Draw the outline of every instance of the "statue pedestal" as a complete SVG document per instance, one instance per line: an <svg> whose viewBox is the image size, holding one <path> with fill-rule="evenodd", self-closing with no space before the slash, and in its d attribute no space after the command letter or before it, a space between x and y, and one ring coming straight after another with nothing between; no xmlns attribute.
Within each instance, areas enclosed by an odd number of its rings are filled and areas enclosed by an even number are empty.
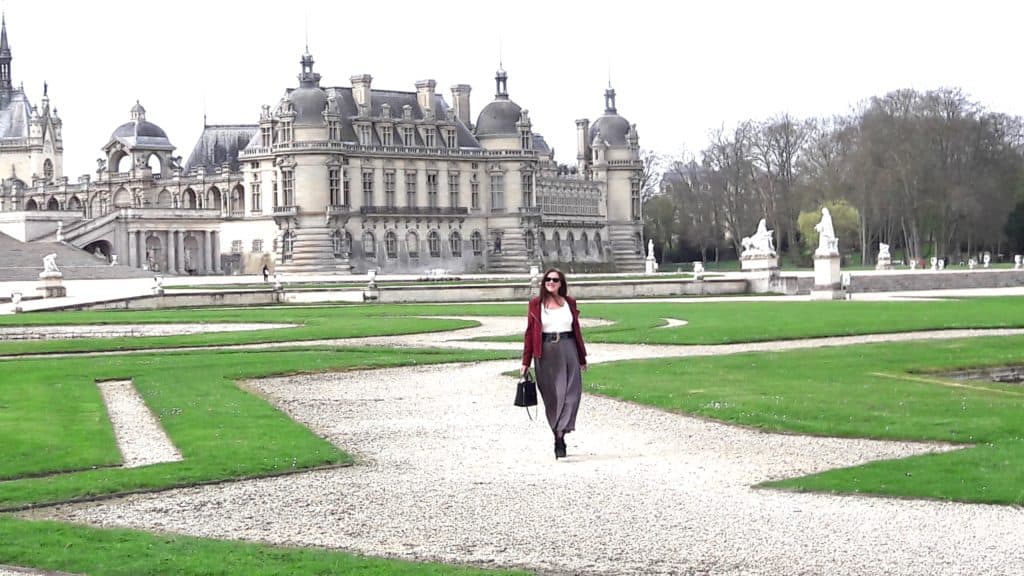
<svg viewBox="0 0 1024 576"><path fill-rule="evenodd" d="M39 274L42 285L36 288L44 298L61 297L66 296L66 288L62 284L62 280L63 276L61 272L43 272Z"/></svg>
<svg viewBox="0 0 1024 576"><path fill-rule="evenodd" d="M876 270L891 270L891 258L887 257L879 257L876 263Z"/></svg>
<svg viewBox="0 0 1024 576"><path fill-rule="evenodd" d="M778 268L778 258L776 254L772 253L753 254L745 253L740 256L741 271L770 271Z"/></svg>
<svg viewBox="0 0 1024 576"><path fill-rule="evenodd" d="M651 275L657 272L658 265L656 261L653 257L648 257L645 261L645 274Z"/></svg>
<svg viewBox="0 0 1024 576"><path fill-rule="evenodd" d="M840 271L840 256L838 252L826 252L816 251L814 257L814 273L815 283L811 293L811 300L840 300L845 299L842 289Z"/></svg>

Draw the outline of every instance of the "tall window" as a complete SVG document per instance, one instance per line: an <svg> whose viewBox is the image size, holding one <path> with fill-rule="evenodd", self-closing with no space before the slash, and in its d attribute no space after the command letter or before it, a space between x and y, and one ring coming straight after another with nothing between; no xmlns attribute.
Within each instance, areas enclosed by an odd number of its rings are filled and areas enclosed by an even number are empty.
<svg viewBox="0 0 1024 576"><path fill-rule="evenodd" d="M638 179L631 179L631 219L638 222L641 218L640 193L640 183Z"/></svg>
<svg viewBox="0 0 1024 576"><path fill-rule="evenodd" d="M583 232L581 236L581 240L580 240L584 250L584 255L589 256L590 254L590 249L589 240L586 232Z"/></svg>
<svg viewBox="0 0 1024 576"><path fill-rule="evenodd" d="M471 208L475 210L480 210L480 199L479 182L477 177L473 174L471 181Z"/></svg>
<svg viewBox="0 0 1024 576"><path fill-rule="evenodd" d="M275 178L272 183L272 197L274 206L280 206L278 192L278 182Z"/></svg>
<svg viewBox="0 0 1024 576"><path fill-rule="evenodd" d="M428 173L426 177L428 201L429 208L437 208L439 205L438 197L439 193L438 186L438 175L435 173Z"/></svg>
<svg viewBox="0 0 1024 576"><path fill-rule="evenodd" d="M261 188L261 183L257 181L251 184L251 203L252 207L251 211L255 213L259 213L262 211Z"/></svg>
<svg viewBox="0 0 1024 576"><path fill-rule="evenodd" d="M483 250L483 241L482 234L478 231L474 231L471 235L471 247L474 255L478 256L482 254Z"/></svg>
<svg viewBox="0 0 1024 576"><path fill-rule="evenodd" d="M436 143L435 140L435 131L432 127L428 127L424 132L424 140L425 146L430 147L434 147Z"/></svg>
<svg viewBox="0 0 1024 576"><path fill-rule="evenodd" d="M459 206L460 196L460 187L459 172L448 172L448 179L449 205L453 208Z"/></svg>
<svg viewBox="0 0 1024 576"><path fill-rule="evenodd" d="M505 209L504 196L504 174L497 173L491 175L490 180L491 206L491 211L502 211Z"/></svg>
<svg viewBox="0 0 1024 576"><path fill-rule="evenodd" d="M232 240L231 247L231 253L236 254L241 254L243 248L242 244L242 240Z"/></svg>
<svg viewBox="0 0 1024 576"><path fill-rule="evenodd" d="M373 171L362 171L363 206L372 206L374 203L374 192Z"/></svg>
<svg viewBox="0 0 1024 576"><path fill-rule="evenodd" d="M343 204L341 196L341 170L338 168L329 168L328 172L329 178L329 187L330 205L339 205Z"/></svg>
<svg viewBox="0 0 1024 576"><path fill-rule="evenodd" d="M282 185L283 201L284 205L289 206L294 205L294 172L290 170L286 170L282 172Z"/></svg>
<svg viewBox="0 0 1024 576"><path fill-rule="evenodd" d="M343 203L346 207L351 205L350 192L350 181L347 172L344 174L343 185Z"/></svg>
<svg viewBox="0 0 1024 576"><path fill-rule="evenodd" d="M388 231L385 235L385 247L386 257L389 259L396 259L398 255L397 242L397 235L392 231Z"/></svg>
<svg viewBox="0 0 1024 576"><path fill-rule="evenodd" d="M43 170L45 178L47 182L51 182L54 176L54 171L53 164L51 160L47 158L44 162Z"/></svg>
<svg viewBox="0 0 1024 576"><path fill-rule="evenodd" d="M523 173L521 177L521 192L522 196L521 201L521 206L528 208L533 206L533 176L529 173Z"/></svg>
<svg viewBox="0 0 1024 576"><path fill-rule="evenodd" d="M384 125L382 128L380 133L381 143L384 146L393 146L393 129L391 125Z"/></svg>
<svg viewBox="0 0 1024 576"><path fill-rule="evenodd" d="M359 143L364 146L368 146L372 144L371 131L370 126L366 124L358 125L358 131Z"/></svg>
<svg viewBox="0 0 1024 576"><path fill-rule="evenodd" d="M528 150L532 148L532 138L531 134L527 132L523 132L521 135L521 146L523 150Z"/></svg>
<svg viewBox="0 0 1024 576"><path fill-rule="evenodd" d="M287 261L291 259L293 253L294 239L294 232L288 230L284 232L282 239L282 260Z"/></svg>
<svg viewBox="0 0 1024 576"><path fill-rule="evenodd" d="M337 141L341 139L341 135L340 122L336 120L331 120L328 125L329 127L329 139L332 141Z"/></svg>
<svg viewBox="0 0 1024 576"><path fill-rule="evenodd" d="M441 242L440 235L437 230L431 230L428 234L428 248L431 257L440 257L441 253Z"/></svg>
<svg viewBox="0 0 1024 576"><path fill-rule="evenodd" d="M273 144L272 137L272 126L263 126L261 129L261 143L263 147L269 147Z"/></svg>
<svg viewBox="0 0 1024 576"><path fill-rule="evenodd" d="M407 251L409 258L419 258L419 243L418 236L415 231L410 230L407 234L406 239Z"/></svg>
<svg viewBox="0 0 1024 576"><path fill-rule="evenodd" d="M524 235L524 239L526 247L527 256L531 258L534 256L535 250L535 238L534 234L532 230L527 230Z"/></svg>
<svg viewBox="0 0 1024 576"><path fill-rule="evenodd" d="M407 198L406 206L413 207L417 205L416 198L417 193L416 186L416 177L417 179L416 171L405 171L405 186Z"/></svg>
<svg viewBox="0 0 1024 576"><path fill-rule="evenodd" d="M446 137L446 146L449 148L456 148L457 144L456 131L450 128L445 131Z"/></svg>
<svg viewBox="0 0 1024 576"><path fill-rule="evenodd" d="M374 235L370 230L365 230L362 236L362 248L364 257L371 258L376 258L376 248Z"/></svg>
<svg viewBox="0 0 1024 576"><path fill-rule="evenodd" d="M392 171L387 171L384 175L385 197L385 205L390 208L394 208L396 205L396 182L395 173Z"/></svg>
<svg viewBox="0 0 1024 576"><path fill-rule="evenodd" d="M293 138L293 130L292 125L290 121L285 121L281 123L280 130L280 142L292 142Z"/></svg>
<svg viewBox="0 0 1024 576"><path fill-rule="evenodd" d="M254 253L261 253L263 250L263 243L262 239L253 239L252 242L252 247L251 251Z"/></svg>
<svg viewBox="0 0 1024 576"><path fill-rule="evenodd" d="M414 127L406 126L402 128L402 137L404 146L413 146L415 142L414 133Z"/></svg>
<svg viewBox="0 0 1024 576"><path fill-rule="evenodd" d="M450 250L452 257L461 257L462 253L462 241L461 236L457 230L453 230L449 238Z"/></svg>

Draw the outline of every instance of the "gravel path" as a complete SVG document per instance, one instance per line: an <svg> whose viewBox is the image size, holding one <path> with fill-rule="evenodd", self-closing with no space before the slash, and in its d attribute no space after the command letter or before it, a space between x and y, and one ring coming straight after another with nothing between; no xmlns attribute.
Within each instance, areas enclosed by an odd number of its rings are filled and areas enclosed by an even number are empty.
<svg viewBox="0 0 1024 576"><path fill-rule="evenodd" d="M118 446L122 454L124 468L140 467L160 463L182 461L182 456L166 434L160 423L135 388L131 380L96 382L105 403L114 431Z"/></svg>
<svg viewBox="0 0 1024 576"><path fill-rule="evenodd" d="M584 397L577 433L568 437L570 458L554 461L549 430L510 405L514 381L501 375L517 363L504 361L297 376L260 380L249 383L299 422L358 456L354 467L129 497L99 503L33 511L28 515L203 536L344 549L360 553L491 566L521 566L547 574L761 574L963 575L1024 573L1024 551L1017 536L1024 517L1019 508L861 497L800 494L750 488L760 482L876 460L951 449L937 445L768 434L594 396ZM964 337L980 331L947 331L912 335L888 335L721 346L589 346L594 361L784 349L927 337ZM437 334L353 340L351 344L461 345L450 338L522 331L522 319L487 319L484 327L449 333L442 342ZM492 348L495 343L461 343Z"/></svg>

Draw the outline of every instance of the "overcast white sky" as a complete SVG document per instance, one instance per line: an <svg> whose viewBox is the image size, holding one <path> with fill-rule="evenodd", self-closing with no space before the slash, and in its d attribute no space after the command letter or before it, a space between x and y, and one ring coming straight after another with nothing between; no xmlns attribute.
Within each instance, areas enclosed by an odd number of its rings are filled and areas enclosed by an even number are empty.
<svg viewBox="0 0 1024 576"><path fill-rule="evenodd" d="M204 109L210 123L257 123L261 104L276 104L284 89L295 85L308 22L309 47L324 85L348 86L350 75L371 73L375 88L412 91L416 80L433 77L449 102L452 83L471 83L473 116L493 98L500 43L511 99L530 111L535 130L544 135L561 162L575 162L575 118L600 116L610 68L620 114L638 125L641 147L672 154L705 148L710 130L786 111L799 117L840 115L860 100L900 88L960 87L991 110L1024 115L1024 73L1020 72L1022 9L1007 1L721 1L669 4L663 0L486 2L455 0L444 2L318 2L307 0L264 4L186 0L169 3L95 1L58 4L33 0L4 0L15 85L22 82L33 104L41 100L43 80L48 81L50 99L64 121L65 173L74 181L80 174L93 172L100 150L116 127L127 120L136 98L147 108L147 118L161 126L186 159L202 129Z"/></svg>

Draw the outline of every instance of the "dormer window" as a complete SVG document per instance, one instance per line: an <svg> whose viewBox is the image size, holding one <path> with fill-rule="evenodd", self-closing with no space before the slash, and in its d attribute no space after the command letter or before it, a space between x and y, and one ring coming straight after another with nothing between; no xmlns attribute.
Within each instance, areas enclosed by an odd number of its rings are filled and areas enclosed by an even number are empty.
<svg viewBox="0 0 1024 576"><path fill-rule="evenodd" d="M457 148L457 143L456 130L451 128L447 128L445 132L446 140L446 146L449 148Z"/></svg>
<svg viewBox="0 0 1024 576"><path fill-rule="evenodd" d="M341 131L340 122L336 120L332 120L328 122L329 130L329 139L332 141L337 141L341 139Z"/></svg>
<svg viewBox="0 0 1024 576"><path fill-rule="evenodd" d="M521 135L521 146L523 150L528 150L532 149L532 135L528 132L523 132Z"/></svg>
<svg viewBox="0 0 1024 576"><path fill-rule="evenodd" d="M402 129L402 134L403 146L409 147L414 146L415 142L414 133L414 128L410 126L403 126Z"/></svg>
<svg viewBox="0 0 1024 576"><path fill-rule="evenodd" d="M280 128L280 141L287 143L293 141L293 129L291 121L282 121Z"/></svg>
<svg viewBox="0 0 1024 576"><path fill-rule="evenodd" d="M380 129L380 138L382 146L393 146L393 129L391 125L383 125Z"/></svg>
<svg viewBox="0 0 1024 576"><path fill-rule="evenodd" d="M389 103L384 103L381 108L381 116L386 119L391 118L391 107Z"/></svg>
<svg viewBox="0 0 1024 576"><path fill-rule="evenodd" d="M364 146L370 146L372 142L370 126L366 124L363 124L358 126L359 143Z"/></svg>
<svg viewBox="0 0 1024 576"><path fill-rule="evenodd" d="M403 106L403 119L410 120L412 119L412 107L407 104Z"/></svg>
<svg viewBox="0 0 1024 576"><path fill-rule="evenodd" d="M273 143L273 131L271 126L263 126L261 129L261 141L262 147L270 147Z"/></svg>
<svg viewBox="0 0 1024 576"><path fill-rule="evenodd" d="M424 132L424 140L425 146L429 147L433 147L436 145L435 138L435 131L433 127L428 127Z"/></svg>

